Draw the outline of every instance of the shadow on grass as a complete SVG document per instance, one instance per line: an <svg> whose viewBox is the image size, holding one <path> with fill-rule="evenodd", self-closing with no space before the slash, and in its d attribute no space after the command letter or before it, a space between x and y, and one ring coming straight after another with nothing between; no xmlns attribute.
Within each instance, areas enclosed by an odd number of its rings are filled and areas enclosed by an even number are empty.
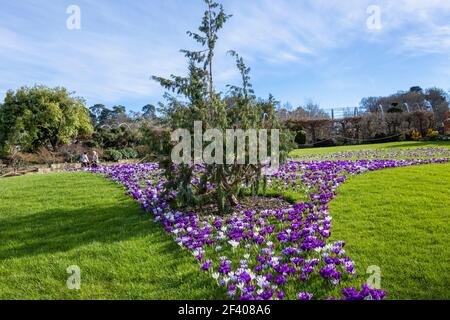
<svg viewBox="0 0 450 320"><path fill-rule="evenodd" d="M0 284L0 298L53 299L58 298L78 299L226 299L223 289L219 288L208 274L201 272L193 256L179 247L170 235L165 232L161 225L152 221L152 217L144 212L136 201L123 195L121 188L115 183L93 175L66 174L62 175L34 176L11 181L5 188L6 196L0 209L0 270L2 277ZM67 265L73 262L81 266L85 275L85 288L80 292L68 292L65 287Z"/></svg>
<svg viewBox="0 0 450 320"><path fill-rule="evenodd" d="M132 208L122 205L118 206L75 210L54 209L25 216L15 216L1 220L0 231L0 238L3 243L11 240L12 246L0 246L0 259L4 259L41 254L61 252L65 251L94 242L111 243L145 235L151 232L158 232L158 226L146 220L140 212L138 207Z"/></svg>
<svg viewBox="0 0 450 320"><path fill-rule="evenodd" d="M122 282L122 284L113 288L111 294L114 298L121 297L125 299L158 299L162 297L169 300L173 295L185 299L224 299L225 295L207 274L203 274L197 268L194 258L180 248L169 235L165 233L161 226L149 220L149 216L144 216L141 210L131 202L125 202L126 205L78 210L52 210L40 212L32 215L7 219L2 219L0 227L0 260L5 262L9 259L36 256L36 261L42 261L40 255L49 255L68 252L70 250L79 248L78 254L84 255L82 247L93 243L110 244L123 241L142 238L149 242L142 255L139 263L140 267L135 266L135 270L130 270L130 274L136 272L135 277L143 284L141 289L129 287L121 278L113 280ZM61 296L71 299L78 297L78 293L67 292ZM97 297L93 291L81 297L98 298L105 298L104 293ZM185 298L181 292L174 294L186 286L191 290ZM99 263L112 258L109 254L105 256L99 256ZM163 272L153 275L147 274L158 267ZM117 257L126 258L118 252L125 249L118 246ZM103 278L100 274L93 282L101 283ZM122 261L110 261L110 265L122 263ZM144 288L152 288L150 292ZM155 266L155 262L162 265Z"/></svg>

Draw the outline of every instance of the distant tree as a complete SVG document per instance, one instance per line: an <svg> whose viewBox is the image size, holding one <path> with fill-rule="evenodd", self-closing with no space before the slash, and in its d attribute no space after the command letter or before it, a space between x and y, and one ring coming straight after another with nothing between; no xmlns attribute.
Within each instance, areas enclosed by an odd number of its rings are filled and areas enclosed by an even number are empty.
<svg viewBox="0 0 450 320"><path fill-rule="evenodd" d="M392 108L388 110L388 113L385 118L388 134L393 135L398 134L399 132L400 126L404 118L402 114L401 115L402 111L398 111L397 107L392 107Z"/></svg>
<svg viewBox="0 0 450 320"><path fill-rule="evenodd" d="M130 110L128 113L128 117L133 123L137 123L142 119L143 115L141 112L137 111Z"/></svg>
<svg viewBox="0 0 450 320"><path fill-rule="evenodd" d="M324 140L330 139L333 123L331 119L320 118L316 119L309 119L303 118L305 119L294 119L288 121L287 126L292 130L297 131L304 130L306 133L306 138L309 143L315 144L321 139L326 139Z"/></svg>
<svg viewBox="0 0 450 320"><path fill-rule="evenodd" d="M302 119L314 119L331 118L325 110L321 109L319 105L310 101L304 106L300 106L294 109L290 103L285 103L282 108L278 109L277 112L278 116L285 121L289 120Z"/></svg>
<svg viewBox="0 0 450 320"><path fill-rule="evenodd" d="M419 132L422 136L425 136L428 128L432 128L434 120L433 113L425 111L419 111L419 110L412 113L415 128L417 128Z"/></svg>
<svg viewBox="0 0 450 320"><path fill-rule="evenodd" d="M114 106L110 109L101 104L97 104L90 108L91 113L95 115L96 125L100 127L112 127L117 126L121 124L129 124L133 122L134 113L128 114L125 106L119 105Z"/></svg>
<svg viewBox="0 0 450 320"><path fill-rule="evenodd" d="M284 109L288 111L288 112L292 112L294 109L293 105L289 102L285 102L282 107Z"/></svg>
<svg viewBox="0 0 450 320"><path fill-rule="evenodd" d="M156 115L156 108L155 106L151 104L147 104L142 108L142 112L144 116L144 117L149 118L154 118Z"/></svg>
<svg viewBox="0 0 450 320"><path fill-rule="evenodd" d="M34 151L41 147L51 146L52 150L56 150L59 145L69 143L71 139L83 135L90 135L93 130L89 120L89 112L82 99L74 97L66 89L61 87L55 88L50 88L43 86L36 86L31 88L27 87L23 87L14 92L13 90L8 91L3 104L0 108L0 147L5 152L9 148L13 146L20 146L23 150L30 151Z"/></svg>
<svg viewBox="0 0 450 320"><path fill-rule="evenodd" d="M117 117L121 115L126 115L126 107L121 105L115 105L117 106L113 106L112 113L114 117Z"/></svg>
<svg viewBox="0 0 450 320"><path fill-rule="evenodd" d="M445 90L438 88L430 88L425 91L425 98L430 104L432 108L435 115L436 120L440 125L444 122L445 118L445 114L449 109L449 97Z"/></svg>
<svg viewBox="0 0 450 320"><path fill-rule="evenodd" d="M302 108L306 111L308 118L313 119L330 118L327 112L324 110L317 104L311 101L310 101Z"/></svg>
<svg viewBox="0 0 450 320"><path fill-rule="evenodd" d="M418 86L414 86L408 91L400 91L391 95L383 97L370 97L362 99L360 105L366 112L375 113L380 113L380 105L383 107L384 111L389 113L407 111L413 113L417 111L432 111L434 114L434 123L429 126L434 127L438 127L442 126L445 116L445 112L449 110L449 94L443 89L433 87L425 90ZM415 121L410 122L411 117L404 116L409 127L414 124L418 125L424 121L419 121L417 115ZM415 115L421 114L420 112Z"/></svg>
<svg viewBox="0 0 450 320"><path fill-rule="evenodd" d="M106 126L102 127L97 127L95 131L92 136L92 141L98 146L104 149L112 148L115 149L119 149L127 147L134 147L140 144L141 139L139 129L135 129L127 126L115 126L110 128Z"/></svg>
<svg viewBox="0 0 450 320"><path fill-rule="evenodd" d="M111 110L107 108L103 108L100 113L100 114L97 118L97 125L99 126L110 125L111 123L112 114L112 110Z"/></svg>
<svg viewBox="0 0 450 320"><path fill-rule="evenodd" d="M380 99L382 98L378 97L366 97L368 98L363 98L360 103L360 107L367 112L375 113L379 111Z"/></svg>
<svg viewBox="0 0 450 320"><path fill-rule="evenodd" d="M419 86L414 86L410 88L410 92L421 93L423 92L423 89Z"/></svg>
<svg viewBox="0 0 450 320"><path fill-rule="evenodd" d="M97 124L103 111L104 110L106 109L105 105L101 104L95 104L95 105L90 107L89 110L90 110L91 118L93 119L94 125L98 125Z"/></svg>

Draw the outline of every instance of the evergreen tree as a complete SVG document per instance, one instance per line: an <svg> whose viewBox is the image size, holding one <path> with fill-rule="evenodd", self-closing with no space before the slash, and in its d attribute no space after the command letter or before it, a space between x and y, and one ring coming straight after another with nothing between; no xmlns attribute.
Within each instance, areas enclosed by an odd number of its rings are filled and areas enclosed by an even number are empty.
<svg viewBox="0 0 450 320"><path fill-rule="evenodd" d="M169 79L158 77L152 77L169 91L165 95L166 104L162 104L161 110L166 126L173 130L181 128L188 129L192 136L194 135L194 121L202 121L202 133L209 129L218 129L223 133L228 129L232 128L245 130L250 129L279 129L280 125L277 119L275 109L277 102L271 97L267 100L256 100L250 81L250 69L245 64L242 58L234 51L229 52L236 60L236 65L241 74L242 86L229 86L229 95L224 97L214 88L214 55L219 33L224 24L232 16L225 14L223 6L211 0L205 0L206 8L202 21L197 33L190 31L186 33L202 46L204 50L196 51L182 50L188 61L188 75L184 77L172 75ZM194 206L215 201L220 211L238 204L238 196L241 192L244 185L250 185L257 194L262 165L248 164L238 164L236 159L233 164L224 164L226 159L222 159L216 163L204 165L204 172L200 178L200 184L192 184L195 165L185 163L175 167L170 159L171 143L163 143L164 147L158 149L163 154L160 163L165 170L167 180L166 187L167 192L177 191L176 204L180 206ZM245 149L245 160L250 157L248 145ZM225 151L227 135L223 134L223 146ZM281 141L280 146L287 147L287 143ZM285 141L290 137L282 135L282 140ZM165 139L169 140L167 131ZM287 150L282 150L284 156ZM192 152L192 158L196 155Z"/></svg>

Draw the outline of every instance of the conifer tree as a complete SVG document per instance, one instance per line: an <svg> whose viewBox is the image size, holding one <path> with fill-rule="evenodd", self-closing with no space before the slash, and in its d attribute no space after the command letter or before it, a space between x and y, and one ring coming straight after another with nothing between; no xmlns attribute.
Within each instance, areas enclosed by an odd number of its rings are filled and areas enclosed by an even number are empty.
<svg viewBox="0 0 450 320"><path fill-rule="evenodd" d="M165 121L165 125L171 130L182 128L187 129L194 136L194 121L202 121L202 133L209 129L218 129L225 133L225 129L279 129L280 125L275 112L276 102L271 95L268 100L256 100L250 81L250 69L245 64L243 58L233 51L228 52L236 59L236 65L241 75L242 86L229 86L229 94L225 96L215 90L214 83L214 57L219 32L231 16L225 13L223 6L211 0L205 0L206 8L199 31L186 33L201 45L203 49L199 51L180 50L188 60L188 72L186 77L172 75L169 79L154 76L153 79L160 83L168 91L165 95L165 102L160 110ZM234 164L204 164L204 169L199 184L192 184L195 166L190 164L173 165L170 158L171 143L164 143L165 148L159 150L163 155L159 164L165 169L167 193L176 190L177 194L176 205L181 206L195 206L215 202L220 210L238 205L238 197L244 186L251 186L256 194L260 183L262 165L248 164L238 164L235 160ZM284 147L289 146L285 141L291 137L282 134L280 146ZM245 150L245 159L249 158L249 146ZM226 138L224 134L223 146L226 147ZM286 156L286 150L281 149L281 154ZM225 159L220 163L226 163Z"/></svg>

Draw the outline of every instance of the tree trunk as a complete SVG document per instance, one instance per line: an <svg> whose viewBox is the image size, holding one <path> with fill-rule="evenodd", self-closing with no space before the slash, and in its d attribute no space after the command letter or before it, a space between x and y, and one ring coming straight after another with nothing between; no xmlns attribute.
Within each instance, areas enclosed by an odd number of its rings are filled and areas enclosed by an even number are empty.
<svg viewBox="0 0 450 320"><path fill-rule="evenodd" d="M235 207L240 204L239 203L239 202L237 198L234 194L231 194L230 196L229 194L228 201L231 207Z"/></svg>

